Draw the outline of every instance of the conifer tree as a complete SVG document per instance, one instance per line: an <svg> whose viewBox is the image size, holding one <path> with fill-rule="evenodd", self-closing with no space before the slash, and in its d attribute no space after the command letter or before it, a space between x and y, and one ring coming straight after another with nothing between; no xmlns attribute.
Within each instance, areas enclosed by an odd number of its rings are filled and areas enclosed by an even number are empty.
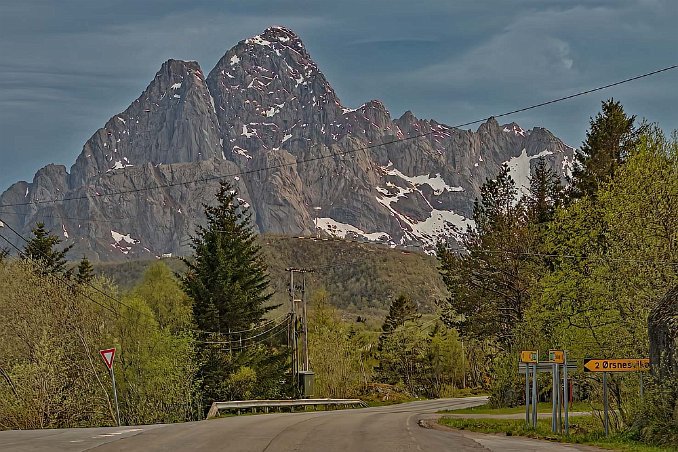
<svg viewBox="0 0 678 452"><path fill-rule="evenodd" d="M0 262L4 261L8 256L9 256L10 252L8 248L0 248Z"/></svg>
<svg viewBox="0 0 678 452"><path fill-rule="evenodd" d="M389 308L389 312L385 319L382 329L383 332L388 333L394 330L399 326L404 325L407 321L414 320L420 317L416 303L407 295L401 294L392 302Z"/></svg>
<svg viewBox="0 0 678 452"><path fill-rule="evenodd" d="M251 214L239 199L229 183L222 182L216 197L217 202L215 206L204 205L208 225L198 227L197 235L191 239L194 252L193 259L183 259L188 268L182 279L184 290L194 300L193 309L195 323L198 329L221 333L232 331L245 330L261 320L265 313L274 308L266 305L272 294L269 288L269 279L259 245L251 228Z"/></svg>
<svg viewBox="0 0 678 452"><path fill-rule="evenodd" d="M494 338L502 348L509 349L514 341L514 328L522 319L529 300L529 287L531 283L531 264L526 254L530 250L534 239L527 226L524 202L516 202L517 191L508 166L504 165L496 179L487 181L481 188L481 198L474 203L474 216L475 228L469 228L461 238L465 252L451 250L440 244L437 251L441 274L450 294L449 298L441 304L443 319L448 327L455 327L463 336L484 339Z"/></svg>
<svg viewBox="0 0 678 452"><path fill-rule="evenodd" d="M216 205L204 205L207 222L206 226L198 228L196 236L191 238L194 257L183 260L188 268L182 279L183 290L193 299L193 319L195 326L210 338L199 346L200 366L199 376L205 410L216 400L227 400L238 395L234 388L242 384L237 382L247 375L248 384L252 384L251 397L280 398L286 390L281 383L285 378L288 353L279 351L272 345L264 342L265 336L249 341L246 333L235 335L235 332L251 331L267 312L276 307L268 303L272 294L269 288L269 279L261 251L250 223L251 215L230 184L222 182L216 197ZM238 346L241 339L245 339L245 348Z"/></svg>
<svg viewBox="0 0 678 452"><path fill-rule="evenodd" d="M534 171L529 179L530 182L529 193L526 199L527 215L531 222L535 224L542 224L552 220L557 207L561 204L562 192L563 188L560 179L553 169L549 167L544 158L540 157L538 160Z"/></svg>
<svg viewBox="0 0 678 452"><path fill-rule="evenodd" d="M91 282L94 277L93 267L87 257L84 255L77 268L76 279L77 284L87 284Z"/></svg>
<svg viewBox="0 0 678 452"><path fill-rule="evenodd" d="M517 189L513 180L510 174L510 170L507 164L503 164L499 174L495 180L488 179L485 184L481 187L481 198L475 200L473 214L477 230L479 234L487 233L505 227L516 220L521 211L520 206L516 206Z"/></svg>
<svg viewBox="0 0 678 452"><path fill-rule="evenodd" d="M389 311L382 326L382 330L383 334L379 336L378 350L381 350L386 335L392 333L395 329L409 321L417 319L421 317L418 313L418 309L416 303L407 295L401 294L392 302L389 308Z"/></svg>
<svg viewBox="0 0 678 452"><path fill-rule="evenodd" d="M574 199L589 195L594 195L602 184L613 178L619 166L625 162L631 152L639 142L641 135L648 131L649 126L643 123L638 127L634 125L636 116L627 116L620 102L612 99L602 102L602 111L597 114L595 118L590 118L590 127L586 134L586 139L580 148L575 153L575 165L572 172L572 184L570 196Z"/></svg>
<svg viewBox="0 0 678 452"><path fill-rule="evenodd" d="M58 237L54 235L46 229L44 223L38 222L32 230L33 237L27 243L24 249L24 253L25 257L38 263L42 274L65 274L65 267L67 262L65 256L73 245L68 246L61 250L54 249L63 241Z"/></svg>

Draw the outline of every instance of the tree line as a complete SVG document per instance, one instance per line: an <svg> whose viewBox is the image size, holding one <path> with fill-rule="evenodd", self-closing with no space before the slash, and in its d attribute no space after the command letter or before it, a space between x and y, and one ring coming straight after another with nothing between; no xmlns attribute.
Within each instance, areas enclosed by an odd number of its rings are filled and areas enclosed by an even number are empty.
<svg viewBox="0 0 678 452"><path fill-rule="evenodd" d="M520 197L506 165L495 179L486 181L474 206L474 226L463 233L464 252L458 253L441 244L437 253L442 274L451 296L440 305L445 323L470 340L488 345L492 364L484 369L491 378L491 402L498 406L523 404L521 384L517 378L517 353L521 350L568 349L571 358L648 357L648 313L677 282L678 248L678 141L675 134L669 138L657 127L626 113L618 100L603 101L601 112L591 119L584 143L576 152L573 169L564 182L542 159L537 162L530 178L529 194ZM638 375L612 375L610 384L616 427L654 442L678 441L677 411L678 380L654 382L643 403L639 398ZM600 399L598 375L582 374L575 376L580 394ZM550 383L544 379L541 386L544 392L550 390Z"/></svg>

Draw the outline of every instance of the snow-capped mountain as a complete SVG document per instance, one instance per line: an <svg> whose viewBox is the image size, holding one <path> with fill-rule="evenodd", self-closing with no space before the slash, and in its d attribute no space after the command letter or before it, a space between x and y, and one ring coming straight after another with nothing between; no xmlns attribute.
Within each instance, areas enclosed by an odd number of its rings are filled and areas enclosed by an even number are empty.
<svg viewBox="0 0 678 452"><path fill-rule="evenodd" d="M69 173L64 166L49 165L37 172L32 183L18 182L1 195L2 217L27 234L36 221L42 221L68 243L75 243L73 255L84 253L104 260L135 256L159 256L166 253L184 254L188 237L203 220L202 204L211 202L221 176L233 184L242 200L252 207L258 231L298 235L316 235L316 227L324 234L381 242L391 245L432 246L439 237L456 237L456 228L469 224L472 205L484 180L496 176L502 163L508 163L519 186L526 186L532 161L543 155L561 173L568 171L573 150L544 128L524 130L514 123L502 125L492 118L475 131L458 129L430 120L417 119L410 111L394 119L382 103L374 99L355 109L344 106L296 34L285 27L271 27L259 35L240 42L225 54L206 78L197 62L170 60L164 64L144 92L123 112L114 116L86 142ZM77 198L57 203L43 201L64 198Z"/></svg>

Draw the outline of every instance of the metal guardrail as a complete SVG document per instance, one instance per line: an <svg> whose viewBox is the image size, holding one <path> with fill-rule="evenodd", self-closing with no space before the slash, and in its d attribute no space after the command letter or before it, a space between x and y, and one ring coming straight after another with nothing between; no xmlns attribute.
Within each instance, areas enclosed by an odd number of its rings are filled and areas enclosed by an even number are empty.
<svg viewBox="0 0 678 452"><path fill-rule="evenodd" d="M368 405L360 399L328 399L303 399L281 400L250 400L219 402L213 402L207 416L208 419L216 417L220 410L238 410L263 408L267 413L270 408L283 408L287 407L292 408L296 407L317 406L342 406L346 407L353 406L359 406L364 407Z"/></svg>

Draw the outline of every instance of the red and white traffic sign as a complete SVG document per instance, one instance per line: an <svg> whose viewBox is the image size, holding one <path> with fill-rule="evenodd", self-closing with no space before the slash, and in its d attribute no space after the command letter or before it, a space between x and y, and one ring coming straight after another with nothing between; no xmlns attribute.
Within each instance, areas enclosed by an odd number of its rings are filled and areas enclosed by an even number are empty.
<svg viewBox="0 0 678 452"><path fill-rule="evenodd" d="M112 368L114 358L116 350L115 348L109 348L111 349L100 350L99 352L101 355L105 363L109 370L113 369Z"/></svg>

